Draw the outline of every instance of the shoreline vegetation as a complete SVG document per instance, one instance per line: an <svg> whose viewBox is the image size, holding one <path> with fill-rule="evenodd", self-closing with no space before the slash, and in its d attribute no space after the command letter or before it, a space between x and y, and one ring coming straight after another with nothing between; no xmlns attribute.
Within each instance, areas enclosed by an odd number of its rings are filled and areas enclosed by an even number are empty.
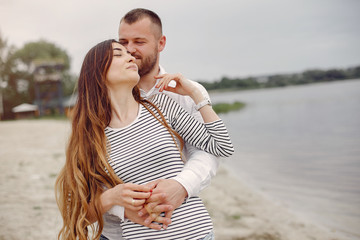
<svg viewBox="0 0 360 240"><path fill-rule="evenodd" d="M229 91L246 90L263 88L284 87L294 85L299 85L315 83L347 80L360 78L360 66L353 67L344 69L334 69L322 70L318 69L308 70L300 73L286 74L277 74L265 76L252 77L240 78L232 78L224 76L220 80L211 82L199 80L198 82L204 86L207 90L211 92L216 91Z"/></svg>
<svg viewBox="0 0 360 240"><path fill-rule="evenodd" d="M213 104L213 106L212 106L214 110L217 114L223 113L227 113L231 111L234 111L239 110L245 107L245 103L239 102L240 101L236 101L232 103L224 103L224 102Z"/></svg>
<svg viewBox="0 0 360 240"><path fill-rule="evenodd" d="M54 239L62 225L62 221L56 203L54 195L54 185L56 177L65 161L65 147L71 128L71 122L46 119L39 119L38 121L28 120L6 121L0 122L1 168L3 173L0 177L1 184L0 209L2 216L0 220L0 239L11 239L16 240L25 239L37 239L41 240ZM216 176L212 180L211 185L202 192L201 196L212 217L216 239L227 240L343 240L335 230L329 229L300 218L285 205L271 199L261 192L251 187L245 181L238 179L224 163L218 171Z"/></svg>

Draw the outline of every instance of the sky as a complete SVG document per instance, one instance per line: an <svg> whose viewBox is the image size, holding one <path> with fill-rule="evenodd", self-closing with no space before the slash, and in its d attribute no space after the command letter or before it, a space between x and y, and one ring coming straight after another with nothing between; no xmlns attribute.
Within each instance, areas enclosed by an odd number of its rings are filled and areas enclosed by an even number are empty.
<svg viewBox="0 0 360 240"><path fill-rule="evenodd" d="M214 81L224 77L239 77L258 76L282 73L296 73L311 69L347 68L360 65L360 1L355 0L195 0L80 0L0 0L0 33L9 43L20 49L25 43L42 39L52 42L68 52L71 58L71 72L78 74L84 57L88 50L96 44L106 39L117 38L118 25L122 16L131 9L140 7L152 10L161 17L163 24L163 32L167 39L166 46L160 57L161 65L170 73L181 72L190 79L202 81Z"/></svg>

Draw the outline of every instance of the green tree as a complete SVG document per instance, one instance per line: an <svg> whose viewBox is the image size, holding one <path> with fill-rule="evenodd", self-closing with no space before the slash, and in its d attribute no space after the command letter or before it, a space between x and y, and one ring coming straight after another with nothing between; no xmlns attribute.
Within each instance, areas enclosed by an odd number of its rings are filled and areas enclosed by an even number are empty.
<svg viewBox="0 0 360 240"><path fill-rule="evenodd" d="M288 78L287 76L283 75L274 75L270 76L266 84L264 85L267 87L283 87L289 85Z"/></svg>
<svg viewBox="0 0 360 240"><path fill-rule="evenodd" d="M6 58L2 58L1 66L1 76L6 87L3 91L4 112L10 119L12 116L11 109L15 106L24 102L31 103L35 101L34 78L33 73L35 69L36 63L43 62L57 62L63 64L63 82L62 82L64 93L71 95L74 84L74 77L69 72L70 62L70 58L66 51L55 44L44 40L41 40L27 43L20 49L8 48L8 54ZM19 89L19 83L24 83L26 89ZM3 44L4 40L1 40L1 46L7 46Z"/></svg>
<svg viewBox="0 0 360 240"><path fill-rule="evenodd" d="M243 79L236 78L238 79L234 79L235 83L235 86L238 88L247 89L258 88L260 85L258 81L254 78L250 77Z"/></svg>
<svg viewBox="0 0 360 240"><path fill-rule="evenodd" d="M350 68L349 68L347 72L348 72L349 78L360 78L360 66L356 66L358 67Z"/></svg>
<svg viewBox="0 0 360 240"><path fill-rule="evenodd" d="M234 81L227 77L222 77L222 78L219 84L220 86L220 88L225 88L223 89L232 88L234 84L233 83Z"/></svg>
<svg viewBox="0 0 360 240"><path fill-rule="evenodd" d="M45 40L38 40L40 41L26 43L23 47L15 52L13 57L16 59L20 68L26 68L24 69L20 69L31 73L33 61L58 61L63 63L65 71L69 69L70 65L70 58L66 51L62 49L53 43L49 42Z"/></svg>
<svg viewBox="0 0 360 240"><path fill-rule="evenodd" d="M326 77L326 72L322 70L318 70L314 69L316 70L308 70L304 72L303 73L302 75L303 77L301 81L301 83L305 83L318 82L324 81L324 80Z"/></svg>
<svg viewBox="0 0 360 240"><path fill-rule="evenodd" d="M77 83L78 76L75 75L68 72L67 72L63 74L63 76L62 83L64 96L69 96L73 94L75 89L76 81Z"/></svg>
<svg viewBox="0 0 360 240"><path fill-rule="evenodd" d="M326 78L327 81L342 80L346 78L346 74L344 70L335 69L331 69L325 72Z"/></svg>
<svg viewBox="0 0 360 240"><path fill-rule="evenodd" d="M15 83L16 76L13 72L15 65L14 58L13 60L12 56L15 50L15 46L10 46L5 38L4 38L0 32L0 119L6 118L10 114L11 116L11 109L7 107L12 99L16 100Z"/></svg>

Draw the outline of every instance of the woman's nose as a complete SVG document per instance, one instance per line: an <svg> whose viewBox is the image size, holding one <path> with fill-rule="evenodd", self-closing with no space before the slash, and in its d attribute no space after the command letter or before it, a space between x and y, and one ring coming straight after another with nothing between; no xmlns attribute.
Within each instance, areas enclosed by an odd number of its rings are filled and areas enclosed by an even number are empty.
<svg viewBox="0 0 360 240"><path fill-rule="evenodd" d="M135 60L136 58L129 53L129 62L135 62Z"/></svg>

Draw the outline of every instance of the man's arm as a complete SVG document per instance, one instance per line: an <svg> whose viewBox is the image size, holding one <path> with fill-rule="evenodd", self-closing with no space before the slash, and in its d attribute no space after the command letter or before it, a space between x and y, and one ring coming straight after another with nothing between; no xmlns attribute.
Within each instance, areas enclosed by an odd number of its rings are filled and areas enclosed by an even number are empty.
<svg viewBox="0 0 360 240"><path fill-rule="evenodd" d="M186 144L186 151L185 153L187 160L183 169L177 176L172 178L181 184L185 189L187 193L187 197L198 196L203 189L210 185L211 180L216 174L220 161L220 159L210 154L200 150L194 147L189 144Z"/></svg>

